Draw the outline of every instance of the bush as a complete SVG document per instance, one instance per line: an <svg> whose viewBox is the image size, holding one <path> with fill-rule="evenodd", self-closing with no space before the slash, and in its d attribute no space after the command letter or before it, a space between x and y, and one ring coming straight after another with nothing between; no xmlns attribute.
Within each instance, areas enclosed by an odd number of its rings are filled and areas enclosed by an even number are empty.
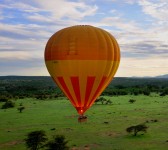
<svg viewBox="0 0 168 150"><path fill-rule="evenodd" d="M21 106L17 108L20 113L22 113L22 111L26 108L23 106Z"/></svg>
<svg viewBox="0 0 168 150"><path fill-rule="evenodd" d="M39 131L35 131L31 132L28 134L26 139L25 140L27 148L31 150L37 150L41 148L41 146L42 148L47 139L46 136L45 131L41 130Z"/></svg>
<svg viewBox="0 0 168 150"><path fill-rule="evenodd" d="M129 103L133 103L137 100L132 99L131 100L130 98Z"/></svg>
<svg viewBox="0 0 168 150"><path fill-rule="evenodd" d="M101 102L101 104L112 104L112 102L111 101L104 98L105 97L101 97L99 98L94 102L96 103Z"/></svg>
<svg viewBox="0 0 168 150"><path fill-rule="evenodd" d="M5 96L1 96L0 98L0 102L7 102L9 98Z"/></svg>
<svg viewBox="0 0 168 150"><path fill-rule="evenodd" d="M144 95L149 96L150 95L150 91L148 90L144 90L143 93Z"/></svg>
<svg viewBox="0 0 168 150"><path fill-rule="evenodd" d="M2 106L2 109L13 108L15 105L15 103L10 100L6 101Z"/></svg>
<svg viewBox="0 0 168 150"><path fill-rule="evenodd" d="M162 92L161 90L160 96L164 96L168 95L168 88L165 88Z"/></svg>
<svg viewBox="0 0 168 150"><path fill-rule="evenodd" d="M147 132L147 128L149 128L144 124L140 124L138 125L129 127L125 130L129 133L132 133L133 131L133 135L136 136L138 132L145 132L146 133Z"/></svg>
<svg viewBox="0 0 168 150"><path fill-rule="evenodd" d="M47 150L69 150L69 147L67 145L68 141L66 141L64 136L62 135L56 135L52 141L50 141L46 144Z"/></svg>

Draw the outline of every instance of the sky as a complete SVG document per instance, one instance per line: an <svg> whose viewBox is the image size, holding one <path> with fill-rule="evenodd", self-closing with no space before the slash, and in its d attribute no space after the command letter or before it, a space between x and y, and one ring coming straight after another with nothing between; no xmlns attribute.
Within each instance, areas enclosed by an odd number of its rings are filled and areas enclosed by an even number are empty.
<svg viewBox="0 0 168 150"><path fill-rule="evenodd" d="M118 77L129 77L136 76L140 77L149 76L156 76L166 74L168 74L168 4L167 0L0 0L0 76L8 75L43 76L47 76L49 75L44 62L44 52L47 41L54 33L63 28L75 25L92 25L103 29L111 33L117 40L119 44L121 52L121 60L119 68L115 76Z"/></svg>

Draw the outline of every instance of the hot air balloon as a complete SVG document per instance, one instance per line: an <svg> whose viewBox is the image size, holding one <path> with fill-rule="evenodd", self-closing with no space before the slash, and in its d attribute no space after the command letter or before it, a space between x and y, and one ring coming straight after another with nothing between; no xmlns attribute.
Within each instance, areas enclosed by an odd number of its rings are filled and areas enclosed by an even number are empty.
<svg viewBox="0 0 168 150"><path fill-rule="evenodd" d="M45 61L47 69L54 81L63 92L68 98L77 111L80 116L84 116L85 111L89 109L97 98L109 84L113 78L118 68L120 60L120 51L118 43L112 35L106 31L102 29L88 25L77 25L62 29L57 32L51 36L46 45L45 52Z"/></svg>

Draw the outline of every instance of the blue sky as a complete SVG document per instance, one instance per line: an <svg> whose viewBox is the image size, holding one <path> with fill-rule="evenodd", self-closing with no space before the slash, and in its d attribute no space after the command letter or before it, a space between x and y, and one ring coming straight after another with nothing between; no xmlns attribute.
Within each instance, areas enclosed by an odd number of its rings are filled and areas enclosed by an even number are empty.
<svg viewBox="0 0 168 150"><path fill-rule="evenodd" d="M0 75L49 75L45 66L44 59L44 52L45 46L50 36L61 29L73 25L86 24L102 28L111 33L117 40L120 46L121 52L121 62L116 76L155 76L164 74L168 74L168 5L167 0L91 0L1 0L0 7Z"/></svg>

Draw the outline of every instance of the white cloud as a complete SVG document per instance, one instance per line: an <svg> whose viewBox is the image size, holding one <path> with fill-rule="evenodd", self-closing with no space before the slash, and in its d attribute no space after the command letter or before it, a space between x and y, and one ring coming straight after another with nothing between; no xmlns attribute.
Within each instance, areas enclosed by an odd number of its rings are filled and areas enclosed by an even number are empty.
<svg viewBox="0 0 168 150"><path fill-rule="evenodd" d="M23 70L25 74L30 75L35 70L41 70L41 73L47 74L45 66L40 65L44 63L43 58L45 46L50 36L60 29L69 26L79 24L89 24L95 26L102 27L113 34L116 38L121 48L121 64L117 76L137 76L150 75L152 76L162 74L166 74L168 63L166 59L168 56L168 42L167 38L168 32L167 27L168 29L168 5L167 0L121 0L120 2L116 0L105 0L105 4L113 4L115 3L118 8L112 7L106 11L103 11L105 7L103 1L101 4L95 0L85 0L87 1L80 0L76 1L64 0L47 1L47 0L5 0L0 6L3 10L0 10L0 20L3 20L0 24L0 60L2 65L4 62L4 68L1 64L1 69L5 74L5 65L12 66L12 62L16 62L17 73L23 74ZM134 13L130 10L120 10L128 6L134 7L134 3L139 8L138 10L141 16L146 21L145 25L143 21L141 22L134 18L131 19L129 12ZM18 71L23 67L22 62L29 66L25 69ZM33 68L33 63L38 63L38 67ZM8 65L7 60L11 62ZM10 74L14 74L11 70ZM124 11L127 14L123 14ZM88 15L90 19L87 19Z"/></svg>
<svg viewBox="0 0 168 150"><path fill-rule="evenodd" d="M37 7L35 7L29 4L28 4L27 0L26 2L21 1L23 0L18 0L17 2L12 0L10 0L6 1L4 4L0 4L0 7L4 9L4 8L9 9L14 9L21 10L25 12L39 12L41 9Z"/></svg>
<svg viewBox="0 0 168 150"><path fill-rule="evenodd" d="M87 5L83 2L72 2L63 0L51 1L49 2L45 0L35 0L36 2L41 8L42 9L51 13L51 16L57 18L61 18L65 17L77 20L80 19L84 18L86 16L91 16L95 14L98 8L96 5L90 6L91 5Z"/></svg>
<svg viewBox="0 0 168 150"><path fill-rule="evenodd" d="M134 21L129 21L128 23L128 20L125 20L120 17L107 17L101 20L102 25L103 23L105 27L106 26L114 27L121 31L135 31L139 29L138 26L138 24Z"/></svg>
<svg viewBox="0 0 168 150"><path fill-rule="evenodd" d="M32 15L27 16L28 19L35 21L42 22L46 22L44 23L51 22L49 23L53 22L53 18L51 17L47 17L43 15L37 14L39 13L35 13ZM54 20L56 20L55 18Z"/></svg>
<svg viewBox="0 0 168 150"><path fill-rule="evenodd" d="M21 11L30 13L29 16L30 19L37 19L38 22L40 17L41 18L44 14L44 18L47 20L50 19L54 20L64 18L64 17L76 20L79 20L87 16L93 16L96 12L98 9L99 8L95 5L90 6L81 1L77 2L72 2L64 0L60 0L52 1L48 2L47 0L21 1L23 0L14 1L10 0L4 4L0 4L1 7L3 8L12 9L16 9ZM47 14L47 17L45 17L46 16ZM40 14L41 12L42 14ZM40 18L40 22L41 20ZM35 14L32 14L33 13Z"/></svg>
<svg viewBox="0 0 168 150"><path fill-rule="evenodd" d="M167 20L168 12L168 5L167 0L154 1L148 0L140 0L139 3L142 7L143 12L153 17L153 18L157 18L156 19L164 21L168 23L168 18Z"/></svg>
<svg viewBox="0 0 168 150"><path fill-rule="evenodd" d="M25 35L23 36L27 37L31 36L29 37L36 35L34 34L38 35L33 31L36 31L40 29L41 29L41 31L41 33L38 32L39 35L40 33L43 37L44 36L47 34L46 31L45 32L44 27L42 26L33 25L29 24L27 25L23 24L19 24L15 25L16 24L10 24L0 23L0 31L3 32L9 32L21 35ZM44 30L44 31L43 32L42 30Z"/></svg>
<svg viewBox="0 0 168 150"><path fill-rule="evenodd" d="M17 59L26 60L24 59L29 60L31 57L32 59L31 53L25 51L15 52L17 51L11 52L13 51L6 51L8 52L4 51L2 52L0 52L0 59L13 60Z"/></svg>
<svg viewBox="0 0 168 150"><path fill-rule="evenodd" d="M151 25L147 26L150 28L145 28L138 23L138 22L126 19L123 19L121 15L120 17L107 17L105 18L101 21L102 25L106 26L111 27L111 31L109 30L117 39L121 48L121 52L124 54L123 57L148 57L156 55L157 55L161 56L159 57L168 56L168 42L167 37L168 33L167 26L165 25L161 26Z"/></svg>

